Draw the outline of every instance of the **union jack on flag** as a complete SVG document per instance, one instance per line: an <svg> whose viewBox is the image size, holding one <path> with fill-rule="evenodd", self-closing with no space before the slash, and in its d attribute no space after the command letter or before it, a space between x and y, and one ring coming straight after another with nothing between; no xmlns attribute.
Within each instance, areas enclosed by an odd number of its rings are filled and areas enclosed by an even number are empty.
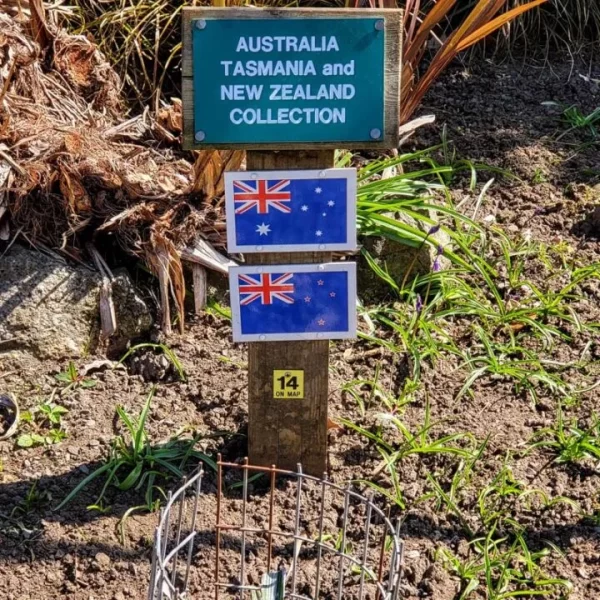
<svg viewBox="0 0 600 600"><path fill-rule="evenodd" d="M291 193L289 189L290 179L272 182L264 180L246 181L237 180L233 182L234 194L234 202L236 206L235 214L242 214L256 207L258 214L268 214L271 207L283 213L291 213L292 209L288 204L291 200Z"/></svg>
<svg viewBox="0 0 600 600"><path fill-rule="evenodd" d="M288 282L293 278L293 273L286 273L273 278L273 274L265 273L255 276L246 275L239 274L240 285L239 286L239 291L241 299L240 304L242 306L250 304L259 299L262 305L272 305L275 298L287 304L294 304L294 299L290 294L294 294L294 284Z"/></svg>

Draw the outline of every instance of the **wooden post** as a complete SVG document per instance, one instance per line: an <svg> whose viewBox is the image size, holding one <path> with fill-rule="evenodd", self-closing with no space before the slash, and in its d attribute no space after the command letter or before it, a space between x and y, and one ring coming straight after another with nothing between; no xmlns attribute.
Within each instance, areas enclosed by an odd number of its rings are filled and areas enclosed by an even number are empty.
<svg viewBox="0 0 600 600"><path fill-rule="evenodd" d="M249 459L251 464L270 466L276 455L278 468L295 469L298 463L302 463L304 472L320 477L326 468L329 340L291 342L257 342L249 344L248 372L249 382ZM272 170L329 168L333 166L334 154L332 150L290 152L247 151L247 170ZM304 370L304 399L273 399L273 370ZM331 260L331 253L324 252L249 254L245 257L248 264L297 264L326 262Z"/></svg>
<svg viewBox="0 0 600 600"><path fill-rule="evenodd" d="M395 149L398 145L400 53L402 24L401 10L315 9L267 9L190 7L183 10L183 146L187 149L247 149L246 169L252 172L331 169L336 148ZM269 265L262 270L266 280L280 266L299 271L298 264L314 264L307 272L317 272L316 263L330 263L332 244L314 242L324 234L320 227L314 231L316 238L274 243L237 243L236 216L250 209L236 210L233 178L228 197L228 247L249 246L243 251L250 269L235 267L231 272L233 332L238 341L249 341L249 457L251 464L293 469L301 462L306 473L320 477L326 468L326 456L329 341L320 338L321 333L299 327L286 312L285 324L267 320L276 312L245 311L246 319L256 320L250 334L242 334L240 271L253 272L254 265ZM354 335L355 270L347 267L347 293L328 292L330 297L344 299L349 324L346 332ZM282 74L282 66L293 60L306 65L306 70ZM280 328L270 337L287 341L268 341L260 328L266 325ZM249 82L246 77L254 77L255 58L261 61L259 80ZM255 233L267 236L271 225L259 222ZM327 338L343 337L344 330L322 330ZM289 221L286 227L295 234L300 221ZM256 300L245 290L244 307ZM260 47L248 47L250 34ZM325 319L319 318L315 323L325 326ZM303 301L312 302L309 294Z"/></svg>

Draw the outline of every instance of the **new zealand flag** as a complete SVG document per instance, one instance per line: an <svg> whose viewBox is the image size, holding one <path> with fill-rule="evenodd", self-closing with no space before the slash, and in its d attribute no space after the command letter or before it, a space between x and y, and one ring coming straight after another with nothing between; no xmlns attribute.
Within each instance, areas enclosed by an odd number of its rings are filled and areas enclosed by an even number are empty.
<svg viewBox="0 0 600 600"><path fill-rule="evenodd" d="M264 267L264 272L257 272L257 267L237 267L230 270L234 324L234 340L239 341L254 339L305 339L353 337L355 333L355 275L353 263L337 263L322 271L312 265Z"/></svg>

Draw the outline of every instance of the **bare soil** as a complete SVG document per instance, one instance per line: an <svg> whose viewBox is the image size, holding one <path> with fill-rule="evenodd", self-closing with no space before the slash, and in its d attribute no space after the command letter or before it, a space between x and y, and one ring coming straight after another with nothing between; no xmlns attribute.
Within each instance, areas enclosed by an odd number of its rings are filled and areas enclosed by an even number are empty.
<svg viewBox="0 0 600 600"><path fill-rule="evenodd" d="M235 435L205 441L208 451L221 450L230 461L244 457L247 417L246 348L231 343L229 323L215 316L191 317L185 334L168 340L187 371L187 382L181 382L164 368L119 370L100 370L89 376L98 382L93 389L77 389L59 399L71 411L63 418L69 437L58 445L20 450L12 440L0 442L0 598L7 600L51 599L98 600L143 599L147 593L156 514L134 514L127 522L124 544L119 540L118 521L127 509L142 502L138 494L109 492L109 512L89 511L101 487L96 483L59 511L52 510L80 480L100 464L118 427L113 409L117 403L138 414L155 377L160 377L148 429L156 441L185 426L207 435L220 430ZM597 147L580 147L587 139L585 132L570 134L557 143L552 138L563 129L558 111L541 105L549 100L578 105L585 114L600 104L599 87L581 78L572 65L554 63L541 69L483 63L466 68L456 67L428 94L423 111L437 114L438 123L412 141L417 149L439 142L443 123L460 157L513 171L521 181L497 177L485 198L477 219L493 218L510 236L528 235L551 244L563 243L568 257L583 266L599 260L600 154ZM489 446L473 482L482 485L498 470L507 452L520 450L536 431L553 423L556 401L542 395L536 405L508 381L483 377L474 385L472 398L454 399L465 378L455 362L443 360L422 372L423 387L401 417L414 430L422 425L428 400L438 435L469 431L481 441L490 435ZM404 598L457 599L458 584L435 560L436 550L443 546L464 557L466 538L459 521L430 502L416 502L429 490L426 473L445 473L449 463L438 457L409 457L400 474L406 502L401 533L406 545ZM522 509L519 516L532 549L551 541L563 554L553 553L542 565L550 575L571 579L573 600L600 598L600 526L585 520L571 505L559 504L549 509ZM401 390L406 369L402 358L383 350L377 354L363 341L334 344L331 357L330 414L334 420L344 417L366 428L374 426L380 408L374 402L362 416L355 400L341 390L344 384L355 379L372 379L378 366L381 385L396 395ZM549 455L538 452L515 456L512 465L515 477L551 496L568 496L590 515L599 505L600 476L598 470L548 464ZM0 350L0 392L16 394L24 409L35 406L57 386L54 375L66 366ZM381 458L372 445L349 429L330 430L329 477L339 484L364 478L386 483L376 474ZM574 361L586 348L595 361L585 374L575 370L564 375L576 386L598 378L599 340L582 333L554 349L554 361ZM589 302L581 308L590 320L600 321L600 285L592 281L586 291ZM207 560L205 575L197 574L192 589L194 599L209 598L212 569ZM600 408L595 390L584 395L577 412L584 421ZM454 184L456 203L471 194L466 178ZM206 524L214 517L212 495L199 511Z"/></svg>

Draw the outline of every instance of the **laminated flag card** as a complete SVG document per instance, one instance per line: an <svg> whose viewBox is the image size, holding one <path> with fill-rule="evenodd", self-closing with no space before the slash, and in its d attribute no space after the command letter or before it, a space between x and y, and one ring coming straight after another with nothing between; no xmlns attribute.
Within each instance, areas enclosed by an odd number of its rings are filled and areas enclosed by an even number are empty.
<svg viewBox="0 0 600 600"><path fill-rule="evenodd" d="M228 252L327 251L354 251L356 247L356 169L333 169L308 170L245 172L228 172L225 176L225 185L228 243Z"/></svg>
<svg viewBox="0 0 600 600"><path fill-rule="evenodd" d="M356 263L343 263L232 267L229 271L233 329L233 338L235 342L329 339L352 338L356 336Z"/></svg>

